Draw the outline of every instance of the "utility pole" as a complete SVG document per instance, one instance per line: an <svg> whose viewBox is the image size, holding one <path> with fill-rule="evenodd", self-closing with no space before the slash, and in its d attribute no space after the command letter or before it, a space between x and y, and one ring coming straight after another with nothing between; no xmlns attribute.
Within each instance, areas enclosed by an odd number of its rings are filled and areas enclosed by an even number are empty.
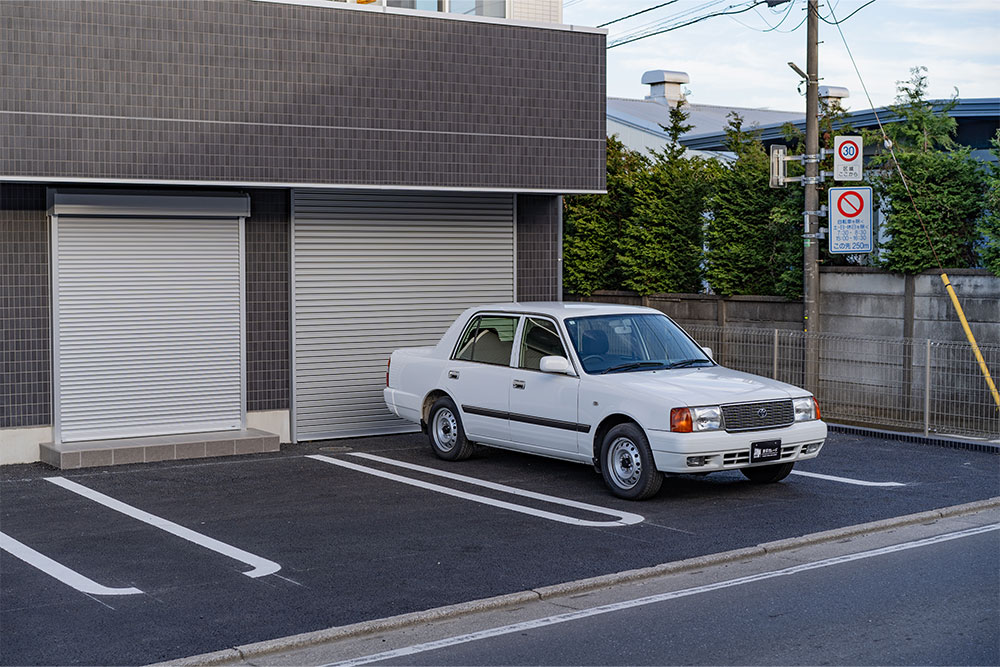
<svg viewBox="0 0 1000 667"><path fill-rule="evenodd" d="M804 240L803 330L808 334L820 333L818 257L819 253L818 228L820 160L818 117L818 31L819 25L818 0L807 0L807 38L806 142L804 159L805 177L803 181L805 189ZM805 370L805 387L814 393L818 391L819 361L819 339L807 334L806 341Z"/></svg>

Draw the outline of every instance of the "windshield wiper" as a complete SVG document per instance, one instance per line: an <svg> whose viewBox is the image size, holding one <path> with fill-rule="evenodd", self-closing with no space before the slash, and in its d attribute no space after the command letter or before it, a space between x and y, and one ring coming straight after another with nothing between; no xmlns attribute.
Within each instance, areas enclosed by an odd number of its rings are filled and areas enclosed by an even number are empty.
<svg viewBox="0 0 1000 667"><path fill-rule="evenodd" d="M674 362L667 364L665 367L669 369L678 368L685 368L697 363L713 363L710 359L706 359L687 359Z"/></svg>
<svg viewBox="0 0 1000 667"><path fill-rule="evenodd" d="M641 368L646 368L650 367L663 368L665 363L658 361L635 361L621 364L610 367L600 372L600 374L604 374Z"/></svg>

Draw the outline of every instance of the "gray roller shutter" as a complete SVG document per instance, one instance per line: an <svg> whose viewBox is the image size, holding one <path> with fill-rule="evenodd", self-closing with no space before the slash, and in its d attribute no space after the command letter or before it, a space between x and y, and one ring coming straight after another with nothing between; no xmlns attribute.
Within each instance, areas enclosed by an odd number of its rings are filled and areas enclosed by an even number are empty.
<svg viewBox="0 0 1000 667"><path fill-rule="evenodd" d="M245 409L243 386L242 217L163 217L171 207L157 207L161 217L128 215L82 216L65 213L76 209L56 205L53 217L54 367L57 441L70 442L84 440L237 429L244 425ZM128 206L114 206L123 200L99 200L87 212L128 213Z"/></svg>
<svg viewBox="0 0 1000 667"><path fill-rule="evenodd" d="M512 195L296 191L294 195L293 251L293 395L295 439L305 440L414 431L414 426L393 416L385 407L382 394L388 357L396 347L433 345L462 310L478 303L511 301L514 297L514 216Z"/></svg>

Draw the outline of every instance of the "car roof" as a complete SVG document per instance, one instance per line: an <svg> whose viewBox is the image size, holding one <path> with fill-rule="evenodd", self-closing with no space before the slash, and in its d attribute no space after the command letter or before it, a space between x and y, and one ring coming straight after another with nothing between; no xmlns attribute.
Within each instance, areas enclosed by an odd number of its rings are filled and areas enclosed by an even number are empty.
<svg viewBox="0 0 1000 667"><path fill-rule="evenodd" d="M485 311L541 314L563 319L569 317L582 317L602 315L639 314L662 314L661 311L649 307L593 302L525 302L483 304L470 309L470 312Z"/></svg>

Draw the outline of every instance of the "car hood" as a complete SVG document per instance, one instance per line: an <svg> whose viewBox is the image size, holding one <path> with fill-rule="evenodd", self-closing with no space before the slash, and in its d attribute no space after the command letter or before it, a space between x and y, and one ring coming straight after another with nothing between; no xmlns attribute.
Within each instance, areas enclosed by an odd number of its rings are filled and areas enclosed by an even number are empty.
<svg viewBox="0 0 1000 667"><path fill-rule="evenodd" d="M633 391L646 397L660 395L670 397L674 402L689 406L712 405L784 399L807 395L806 391L795 386L766 378L725 368L720 366L710 367L647 371L625 372L601 376L603 380L614 384L624 391Z"/></svg>

